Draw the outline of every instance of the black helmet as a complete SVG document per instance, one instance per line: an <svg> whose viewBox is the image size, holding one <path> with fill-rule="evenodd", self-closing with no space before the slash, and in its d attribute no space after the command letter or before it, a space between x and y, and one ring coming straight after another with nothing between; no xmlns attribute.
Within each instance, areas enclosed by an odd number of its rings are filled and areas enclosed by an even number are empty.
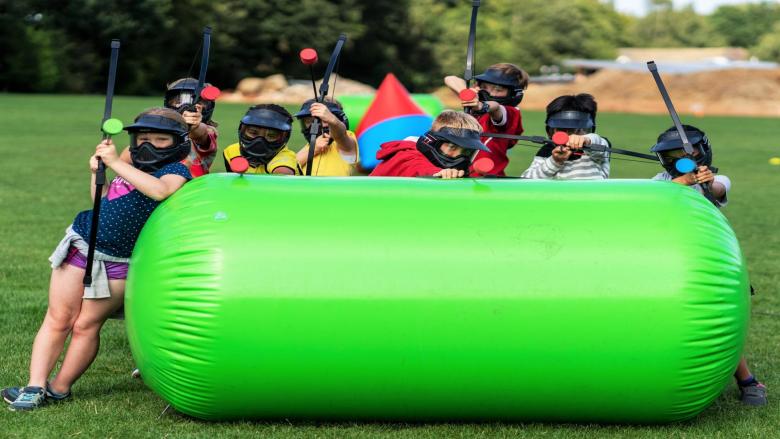
<svg viewBox="0 0 780 439"><path fill-rule="evenodd" d="M497 97L490 95L486 90L481 90L478 94L481 101L494 101L503 105L516 106L521 102L524 95L524 91L520 83L515 75L508 75L499 69L493 68L489 68L485 72L474 77L475 81L498 85L509 88L509 93L504 97Z"/></svg>
<svg viewBox="0 0 780 439"><path fill-rule="evenodd" d="M300 110L294 116L301 121L301 132L306 139L308 140L310 133L304 121L304 118L311 117L311 105L316 102L316 99L309 99L303 103ZM322 103L328 108L328 110L332 113L344 124L347 130L349 130L349 121L347 116L342 107L338 103L331 101L326 101ZM325 130L321 127L317 135L320 136Z"/></svg>
<svg viewBox="0 0 780 439"><path fill-rule="evenodd" d="M490 152L489 148L482 143L480 139L480 132L473 130L444 127L437 131L429 131L422 136L418 138L416 146L419 151L433 164L443 169L450 168L463 170L467 172L474 156L479 151L483 151ZM445 143L451 143L467 150L467 154L452 158L442 152L440 146Z"/></svg>
<svg viewBox="0 0 780 439"><path fill-rule="evenodd" d="M670 175L678 176L683 174L674 166L678 159L686 157L681 139L678 130L673 126L659 135L657 142L650 150L656 153L662 165ZM704 132L693 126L687 125L683 125L686 136L696 152L692 158L698 166L710 166L712 162L712 149L708 138Z"/></svg>
<svg viewBox="0 0 780 439"><path fill-rule="evenodd" d="M205 99L200 96L195 95L202 90L198 90L198 80L194 78L186 78L181 80L176 81L169 86L165 94L164 103L165 107L178 111L181 113L185 111L195 111L195 104L201 101L203 105L202 117L204 122L210 121L215 108L215 101ZM205 87L211 84L204 84Z"/></svg>
<svg viewBox="0 0 780 439"><path fill-rule="evenodd" d="M558 129L581 129L590 132L595 132L595 121L593 115L590 113L582 111L570 110L564 110L548 115L545 122L548 131L554 131Z"/></svg>
<svg viewBox="0 0 780 439"><path fill-rule="evenodd" d="M265 165L286 145L291 133L292 117L288 111L281 106L272 105L257 105L250 108L240 122L238 133L241 155L247 159L252 166L256 167L261 164ZM276 140L270 140L261 136L249 139L244 133L244 126L253 126L277 130L282 132L282 136Z"/></svg>
<svg viewBox="0 0 780 439"><path fill-rule="evenodd" d="M150 173L157 171L166 165L184 160L191 151L191 142L188 136L189 129L186 123L162 115L143 113L136 118L134 123L124 128L130 134L130 150L131 158L135 167L145 172ZM137 133L160 132L170 134L174 137L173 146L168 148L158 148L146 141L139 145L137 141Z"/></svg>

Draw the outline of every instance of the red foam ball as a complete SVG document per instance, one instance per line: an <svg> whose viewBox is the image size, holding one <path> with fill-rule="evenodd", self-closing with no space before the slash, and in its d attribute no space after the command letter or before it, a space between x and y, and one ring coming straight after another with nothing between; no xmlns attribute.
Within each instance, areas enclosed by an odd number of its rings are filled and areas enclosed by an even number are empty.
<svg viewBox="0 0 780 439"><path fill-rule="evenodd" d="M459 93L459 98L463 101L470 101L476 98L477 97L477 93L473 90L468 88L463 90Z"/></svg>
<svg viewBox="0 0 780 439"><path fill-rule="evenodd" d="M238 173L242 174L246 172L249 167L249 163L247 159L241 156L237 156L230 160L230 167L232 171Z"/></svg>
<svg viewBox="0 0 780 439"><path fill-rule="evenodd" d="M482 158L478 159L473 162L472 166L475 172L484 175L490 172L493 168L495 164L494 164L493 160L487 157Z"/></svg>
<svg viewBox="0 0 780 439"><path fill-rule="evenodd" d="M566 132L561 131L555 132L552 137L552 140L554 144L559 145L564 145L568 142L569 138L569 136Z"/></svg>
<svg viewBox="0 0 780 439"><path fill-rule="evenodd" d="M300 51L299 57L302 63L306 65L311 65L316 63L318 59L318 55L315 49L309 48L305 48Z"/></svg>
<svg viewBox="0 0 780 439"><path fill-rule="evenodd" d="M212 101L217 99L221 93L220 89L214 86L205 86L201 91L200 95L202 99L208 100L212 100Z"/></svg>

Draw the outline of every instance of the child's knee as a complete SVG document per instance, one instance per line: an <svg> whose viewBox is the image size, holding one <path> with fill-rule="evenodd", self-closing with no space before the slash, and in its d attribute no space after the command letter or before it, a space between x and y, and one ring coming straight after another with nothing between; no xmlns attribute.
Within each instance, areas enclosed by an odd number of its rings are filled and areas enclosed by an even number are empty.
<svg viewBox="0 0 780 439"><path fill-rule="evenodd" d="M94 336L98 334L103 323L102 321L97 321L93 319L80 318L75 321L72 327L73 337L86 336Z"/></svg>
<svg viewBox="0 0 780 439"><path fill-rule="evenodd" d="M78 313L71 310L57 310L49 308L45 317L44 325L57 332L69 332L73 327L78 317Z"/></svg>

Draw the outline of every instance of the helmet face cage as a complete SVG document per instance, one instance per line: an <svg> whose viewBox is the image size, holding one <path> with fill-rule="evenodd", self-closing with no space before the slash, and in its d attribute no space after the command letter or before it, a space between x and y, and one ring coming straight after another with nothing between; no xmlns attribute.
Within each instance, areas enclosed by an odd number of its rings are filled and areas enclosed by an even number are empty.
<svg viewBox="0 0 780 439"><path fill-rule="evenodd" d="M658 155L659 160L668 173L676 177L683 174L676 169L676 162L683 158L689 158L694 160L697 166L711 166L712 160L712 149L708 138L705 133L695 127L684 125L686 135L695 151L693 157L688 157L684 150L683 144L678 131L673 127L661 134L658 138L657 142L650 150Z"/></svg>
<svg viewBox="0 0 780 439"><path fill-rule="evenodd" d="M210 121L215 108L215 101L204 99L196 94L198 81L193 79L189 79L172 86L166 91L164 99L164 107L172 109L181 113L185 111L194 112L198 111L195 104L200 103L202 106L202 117L204 122Z"/></svg>

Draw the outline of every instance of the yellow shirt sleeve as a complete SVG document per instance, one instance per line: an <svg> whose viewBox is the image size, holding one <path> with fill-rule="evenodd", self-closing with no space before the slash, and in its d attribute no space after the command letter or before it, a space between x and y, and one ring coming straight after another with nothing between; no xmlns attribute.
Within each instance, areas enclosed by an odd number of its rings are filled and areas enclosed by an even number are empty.
<svg viewBox="0 0 780 439"><path fill-rule="evenodd" d="M298 165L296 154L286 146L281 150L277 154L266 166L266 172L270 174L276 169L280 167L287 167L295 171L295 175L300 175L301 171Z"/></svg>

